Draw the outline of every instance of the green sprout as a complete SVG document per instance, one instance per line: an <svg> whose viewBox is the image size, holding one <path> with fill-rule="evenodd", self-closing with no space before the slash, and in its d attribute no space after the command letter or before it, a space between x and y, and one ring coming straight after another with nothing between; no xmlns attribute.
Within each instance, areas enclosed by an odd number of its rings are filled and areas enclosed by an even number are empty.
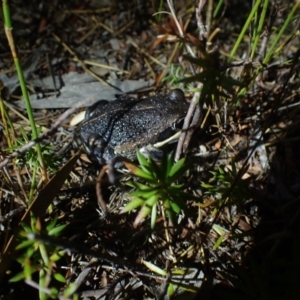
<svg viewBox="0 0 300 300"><path fill-rule="evenodd" d="M239 207L241 207L243 199L250 194L249 186L252 179L251 177L244 179L240 179L237 183L236 180L238 171L233 160L230 167L225 169L220 167L215 171L209 171L213 176L210 178L209 183L201 182L201 186L208 190L204 194L216 194L218 199L221 201L217 201L217 208L221 208L225 203L225 202L237 205ZM243 172L242 176L247 172L247 167Z"/></svg>
<svg viewBox="0 0 300 300"><path fill-rule="evenodd" d="M184 157L176 163L174 163L173 154L168 155L164 154L160 165L153 160L150 155L147 160L140 152L137 152L137 156L140 166L140 167L128 162L124 162L125 166L136 176L143 180L146 183L142 183L135 181L128 181L126 184L135 188L135 190L129 194L130 202L123 208L122 212L128 212L140 207L141 208L134 222L134 226L137 226L140 222L142 220L151 213L151 228L153 229L156 221L157 211L157 207L160 202L162 203L162 207L171 221L173 221L175 214L179 214L181 210L186 208L185 200L194 197L184 191L184 185L175 184L175 182L183 176L187 169Z"/></svg>
<svg viewBox="0 0 300 300"><path fill-rule="evenodd" d="M181 79L184 73L183 70L182 66L180 65L171 64L170 67L169 73L162 79L162 82L168 82L171 86L176 87L178 87L180 79Z"/></svg>
<svg viewBox="0 0 300 300"><path fill-rule="evenodd" d="M54 173L56 172L59 165L59 163L56 159L56 157L54 154L54 147L50 145L46 144L40 144L41 153L42 153L44 160L44 162L47 168L50 172ZM31 148L25 152L23 158L18 158L17 161L23 167L24 167L26 163L29 167L29 168L34 169L39 164L38 161L38 154L35 148ZM10 147L6 150L12 151L16 151L31 141L31 140L24 128L20 127L21 135L22 133L22 138L16 138L18 145ZM37 129L37 134L40 135L41 133L41 127Z"/></svg>
<svg viewBox="0 0 300 300"><path fill-rule="evenodd" d="M56 288L50 288L51 279L53 278L57 281L66 284L66 279L62 274L58 272L56 264L63 256L65 251L63 250L58 250L56 246L52 246L46 247L44 243L29 237L30 236L38 235L42 234L43 236L56 237L60 236L62 231L65 229L66 225L57 225L57 217L52 220L46 227L42 226L41 221L32 215L31 218L31 226L24 223L22 226L23 228L18 237L19 243L16 249L18 253L17 261L21 264L23 271L17 274L10 279L10 282L16 282L25 279L27 283L32 285L33 282L33 274L38 272L39 276L39 284L33 284L35 286L39 286L39 295L40 299L48 299L49 296L53 298L58 296L59 290Z"/></svg>

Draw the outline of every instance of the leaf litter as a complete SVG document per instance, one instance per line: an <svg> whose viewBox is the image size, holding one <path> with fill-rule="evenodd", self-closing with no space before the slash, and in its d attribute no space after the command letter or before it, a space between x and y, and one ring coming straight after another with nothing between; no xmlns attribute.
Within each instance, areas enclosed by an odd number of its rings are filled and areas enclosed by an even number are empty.
<svg viewBox="0 0 300 300"><path fill-rule="evenodd" d="M79 296L101 299L108 297L128 297L132 299L166 299L161 285L172 279L172 269L186 270L186 274L173 276L179 293L190 296L184 286L195 287L201 294L203 282L210 282L213 295L220 289L225 293L231 286L244 293L250 289L257 292L261 286L253 279L265 276L255 269L255 264L269 255L274 258L273 266L266 260L261 264L277 274L280 263L276 255L284 258L290 255L289 250L283 251L286 239L294 248L299 226L297 198L299 191L299 132L298 79L299 67L297 46L292 41L284 46L279 56L258 75L252 89L242 96L233 95L237 103L229 103L228 122L224 121L225 107L219 102L203 107L201 124L193 136L187 155L193 166L183 182L200 200L187 202L189 215L179 214L175 230L167 227L161 215L158 220L154 231L146 220L134 229L135 214L119 214L128 201L124 187L114 187L103 181L103 192L110 214L105 217L98 207L94 188L97 170L85 161L79 161L68 177L63 188L52 201L52 209L40 214L45 221L58 216L61 224L69 224L61 239L70 243L57 242L58 247L70 249L65 255L66 265L60 266L69 282L75 282ZM21 8L12 4L14 11L14 29L33 106L39 124L50 129L54 120L63 112L60 108L68 108L89 95L99 99L113 100L117 94L128 93L147 95L161 86L160 75L169 69L168 61L174 46L172 39L158 35L163 33L176 37L178 33L166 15L161 18L162 26L155 27L150 24L160 20L153 17L154 7L146 1L139 5L122 2L118 8L109 1L84 3L73 1L65 4L41 3L39 7L32 4ZM1 193L1 232L2 250L9 244L7 238L19 226L20 217L9 214L20 205L19 196L25 202L33 170L20 170L19 176L11 163L7 168L10 180L3 178ZM3 32L0 36L4 53L1 57L1 71L0 78L3 84L5 101L23 114L24 106ZM214 42L222 52L229 53L235 40L225 29L240 27L239 18L232 20L229 12L236 9L234 1L222 22L224 29ZM189 9L194 5L189 2L176 5L176 13L187 25L191 47L197 36L194 16ZM236 80L250 75L260 62L243 62L244 50L238 53L241 65L227 70ZM60 149L72 139L67 119L48 142ZM174 65L184 67L182 74L189 71L188 62L183 60L179 49L173 59ZM209 182L212 178L210 171L216 172L213 193L201 187L200 182ZM167 277L159 275L142 264L142 259L167 272ZM26 124L7 106L8 112L14 124ZM70 152L60 159L62 165L74 154ZM131 176L122 169L122 178L120 184ZM185 85L187 98L191 98L194 92ZM276 27L284 21L279 16L274 19ZM6 137L2 136L2 149L7 148ZM17 196L12 191L12 185L20 187ZM60 41L53 38L52 31L60 37ZM284 273L287 277L292 271L285 269ZM106 66L92 66L89 62ZM165 89L173 88L166 83Z"/></svg>

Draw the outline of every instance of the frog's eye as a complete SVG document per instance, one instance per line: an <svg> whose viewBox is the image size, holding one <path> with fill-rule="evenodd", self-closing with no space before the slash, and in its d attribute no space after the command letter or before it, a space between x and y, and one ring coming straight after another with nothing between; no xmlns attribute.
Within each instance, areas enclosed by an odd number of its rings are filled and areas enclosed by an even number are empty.
<svg viewBox="0 0 300 300"><path fill-rule="evenodd" d="M172 130L181 130L183 126L184 120L184 118L181 118L179 119L174 122L173 122L171 126Z"/></svg>
<svg viewBox="0 0 300 300"><path fill-rule="evenodd" d="M173 101L185 101L185 97L184 92L180 89L173 89L175 90L171 90L169 94L169 98Z"/></svg>
<svg viewBox="0 0 300 300"><path fill-rule="evenodd" d="M171 126L171 129L175 131L177 129L176 126L176 122L173 122Z"/></svg>
<svg viewBox="0 0 300 300"><path fill-rule="evenodd" d="M99 101L87 108L85 115L85 120L91 119L92 118L100 113L102 113L104 109L103 106L109 102L110 101L105 100L101 100Z"/></svg>

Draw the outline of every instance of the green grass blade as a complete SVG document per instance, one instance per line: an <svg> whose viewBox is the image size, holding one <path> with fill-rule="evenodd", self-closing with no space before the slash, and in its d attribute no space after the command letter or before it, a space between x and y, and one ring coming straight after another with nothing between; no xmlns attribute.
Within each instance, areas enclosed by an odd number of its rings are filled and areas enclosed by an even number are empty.
<svg viewBox="0 0 300 300"><path fill-rule="evenodd" d="M260 16L259 22L257 30L255 34L254 41L252 46L252 50L250 55L250 59L252 60L256 51L259 39L265 22L266 14L269 2L269 0L264 0L262 11L261 15Z"/></svg>
<svg viewBox="0 0 300 300"><path fill-rule="evenodd" d="M261 2L261 0L257 0L255 4L251 11L241 32L240 33L238 38L230 54L228 60L228 62L231 62L240 44L246 33L246 32L250 25L255 13L256 13Z"/></svg>
<svg viewBox="0 0 300 300"><path fill-rule="evenodd" d="M294 14L298 8L300 4L300 1L297 1L290 12L279 32L275 38L272 44L269 48L269 50L266 55L265 59L263 61L264 65L265 64L269 63L270 60L276 51L275 48L277 45L280 39L285 31L287 27L290 23Z"/></svg>
<svg viewBox="0 0 300 300"><path fill-rule="evenodd" d="M19 79L20 85L24 99L27 112L31 127L33 140L34 138L35 140L38 136L37 128L35 122L26 85L24 76L15 45L12 34L13 29L10 15L10 11L8 1L4 0L3 3L3 12L5 27L5 31L6 35L11 51L16 68L17 74ZM41 149L40 144L36 144L36 150L38 155L38 159L41 167L42 173L44 178L47 178L46 170Z"/></svg>

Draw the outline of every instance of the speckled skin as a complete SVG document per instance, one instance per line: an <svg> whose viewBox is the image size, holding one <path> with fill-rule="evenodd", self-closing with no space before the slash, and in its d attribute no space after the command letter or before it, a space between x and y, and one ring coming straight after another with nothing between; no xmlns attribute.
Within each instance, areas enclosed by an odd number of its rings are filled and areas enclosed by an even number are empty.
<svg viewBox="0 0 300 300"><path fill-rule="evenodd" d="M124 96L112 101L101 100L89 108L86 113L85 120L78 130L78 134L86 152L93 158L95 158L100 164L104 164L112 159L115 155L121 155L131 159L135 156L135 151L141 147L161 141L171 136L174 132L172 126L176 121L185 116L189 105L185 100L184 94L181 90L177 89L166 95L157 95L153 97L138 100L130 97Z"/></svg>

